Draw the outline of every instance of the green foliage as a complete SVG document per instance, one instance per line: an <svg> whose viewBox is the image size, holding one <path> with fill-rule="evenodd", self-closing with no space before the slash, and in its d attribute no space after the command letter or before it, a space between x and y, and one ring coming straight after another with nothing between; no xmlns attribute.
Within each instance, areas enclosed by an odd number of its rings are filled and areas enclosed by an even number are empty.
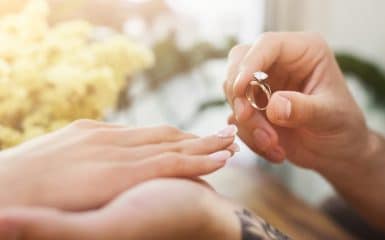
<svg viewBox="0 0 385 240"><path fill-rule="evenodd" d="M338 62L343 72L347 75L351 74L357 77L366 89L372 93L373 98L374 102L377 106L384 107L385 105L385 75L381 70L379 66L374 63L360 58L351 54L345 53L337 53L336 56Z"/></svg>

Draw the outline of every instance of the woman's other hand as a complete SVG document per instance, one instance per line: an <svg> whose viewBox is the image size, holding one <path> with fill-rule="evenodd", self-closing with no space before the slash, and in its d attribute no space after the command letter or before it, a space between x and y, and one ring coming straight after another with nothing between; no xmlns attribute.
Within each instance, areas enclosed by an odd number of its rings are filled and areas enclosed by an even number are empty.
<svg viewBox="0 0 385 240"><path fill-rule="evenodd" d="M142 240L191 239L230 240L240 240L259 239L263 240L282 239L288 239L269 225L262 219L254 216L249 212L221 197L204 184L189 180L175 179L158 179L142 183L127 191L102 209L80 213L66 212L47 208L39 209L11 209L0 211L0 235L6 240L16 239L25 240L71 240L76 239L113 240L138 239Z"/></svg>
<svg viewBox="0 0 385 240"><path fill-rule="evenodd" d="M89 120L79 120L64 128L0 153L0 207L7 207L17 205L55 207L68 210L80 210L96 208L103 205L131 186L146 180L159 177L194 177L210 173L224 166L227 160L232 154L236 147L233 143L235 134L237 130L235 126L229 126L218 134L202 138L181 131L173 127L165 126L142 128L130 128Z"/></svg>

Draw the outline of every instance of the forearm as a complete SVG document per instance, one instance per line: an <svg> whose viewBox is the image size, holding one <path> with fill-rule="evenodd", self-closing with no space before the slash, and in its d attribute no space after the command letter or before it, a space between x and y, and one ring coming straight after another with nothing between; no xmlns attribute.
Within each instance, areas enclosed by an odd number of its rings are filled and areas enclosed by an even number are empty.
<svg viewBox="0 0 385 240"><path fill-rule="evenodd" d="M381 229L385 229L385 210L384 206L385 198L385 138L371 131L368 138L367 151L351 161L349 161L350 165L346 166L340 166L336 163L336 168L329 168L320 172L324 177L328 179L335 188L348 203L354 208L371 224Z"/></svg>
<svg viewBox="0 0 385 240"><path fill-rule="evenodd" d="M5 152L0 151L0 209L9 206L13 194L13 190L12 193L9 184L7 180L8 171L7 166L7 159Z"/></svg>
<svg viewBox="0 0 385 240"><path fill-rule="evenodd" d="M27 206L30 202L29 197L30 193L24 190L23 188L26 182L33 181L33 179L24 179L18 178L23 181L17 181L13 180L12 176L23 175L21 172L16 171L12 169L10 162L15 162L12 158L9 150L7 151L0 151L0 209L15 206L22 206L20 205Z"/></svg>

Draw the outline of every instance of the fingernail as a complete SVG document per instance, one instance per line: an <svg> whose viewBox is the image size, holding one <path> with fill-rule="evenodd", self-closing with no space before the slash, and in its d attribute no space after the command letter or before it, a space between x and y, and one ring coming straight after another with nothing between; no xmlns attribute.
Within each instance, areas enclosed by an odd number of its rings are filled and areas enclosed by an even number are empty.
<svg viewBox="0 0 385 240"><path fill-rule="evenodd" d="M237 120L238 122L240 117L243 114L244 110L244 106L242 100L240 98L236 98L234 101L234 108L235 116Z"/></svg>
<svg viewBox="0 0 385 240"><path fill-rule="evenodd" d="M233 151L231 152L235 153L240 151L240 148L238 144L236 143L234 143L228 147L228 150Z"/></svg>
<svg viewBox="0 0 385 240"><path fill-rule="evenodd" d="M275 148L267 154L273 161L279 161L283 160L285 156L284 157L284 152L279 148Z"/></svg>
<svg viewBox="0 0 385 240"><path fill-rule="evenodd" d="M254 130L253 134L254 140L256 147L262 150L263 151L267 150L271 144L271 140L269 135L265 130L261 129L257 128L259 129Z"/></svg>
<svg viewBox="0 0 385 240"><path fill-rule="evenodd" d="M214 161L219 161L217 162L225 161L231 157L231 152L226 150L221 151L211 154L208 156Z"/></svg>
<svg viewBox="0 0 385 240"><path fill-rule="evenodd" d="M217 136L223 138L234 137L238 130L236 126L234 125L230 125L220 131L216 134Z"/></svg>
<svg viewBox="0 0 385 240"><path fill-rule="evenodd" d="M291 112L291 104L290 100L285 97L278 95L276 101L278 102L276 106L277 108L278 118L281 120L287 120L290 118Z"/></svg>

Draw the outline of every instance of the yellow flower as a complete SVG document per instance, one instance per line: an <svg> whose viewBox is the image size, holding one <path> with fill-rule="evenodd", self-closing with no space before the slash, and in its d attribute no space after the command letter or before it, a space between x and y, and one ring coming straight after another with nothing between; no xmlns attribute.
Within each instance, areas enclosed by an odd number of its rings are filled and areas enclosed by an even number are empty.
<svg viewBox="0 0 385 240"><path fill-rule="evenodd" d="M119 92L126 86L126 78L152 65L154 60L152 53L145 47L128 39L122 35L116 34L99 41L92 38L96 28L86 21L68 21L50 27L47 21L49 10L47 3L43 0L31 0L20 13L6 16L0 19L0 148L9 147L34 137L61 127L76 119L83 118L91 118L98 119L102 118L106 112L113 109L116 103Z"/></svg>

